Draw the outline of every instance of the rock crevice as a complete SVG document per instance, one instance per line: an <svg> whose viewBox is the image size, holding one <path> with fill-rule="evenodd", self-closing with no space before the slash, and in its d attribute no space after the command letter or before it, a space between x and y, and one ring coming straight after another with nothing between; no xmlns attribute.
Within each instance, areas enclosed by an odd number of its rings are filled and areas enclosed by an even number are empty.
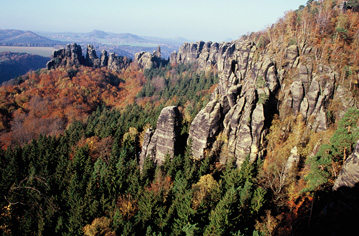
<svg viewBox="0 0 359 236"><path fill-rule="evenodd" d="M301 52L295 44L283 50L283 58L280 65L266 50L258 49L253 42L246 40L240 40L227 43L200 42L194 43L186 43L181 46L178 52L174 52L170 58L170 63L195 63L201 71L215 68L218 72L220 79L217 87L212 95L212 101L196 115L190 127L189 137L192 141L192 153L195 159L201 159L209 154L217 153L221 161L225 161L229 158L235 157L239 166L248 155L252 162L265 154L265 147L264 140L269 128L273 116L276 112L281 119L291 115L296 116L301 114L312 130L319 132L327 129L327 120L326 111L334 94L335 82L338 77L337 73L328 66L320 65L315 68L311 59L311 48L306 48L305 52Z"/></svg>

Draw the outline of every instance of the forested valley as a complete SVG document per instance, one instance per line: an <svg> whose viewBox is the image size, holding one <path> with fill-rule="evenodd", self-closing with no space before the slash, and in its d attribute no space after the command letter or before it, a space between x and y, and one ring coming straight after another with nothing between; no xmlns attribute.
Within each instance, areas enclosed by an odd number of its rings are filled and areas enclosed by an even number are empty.
<svg viewBox="0 0 359 236"><path fill-rule="evenodd" d="M359 1L311 1L286 15L266 30L245 35L237 42L222 46L216 64L199 52L194 63L180 60L184 53L148 68L135 61L118 70L77 65L37 70L18 77L0 87L0 229L2 235L272 235L344 235L353 231L359 212L357 178L349 175L356 184L353 188L344 185L337 191L336 186L347 161L355 161L359 151L358 73L359 69ZM162 110L169 106L176 106L180 114L179 134L181 142L176 155L167 154L161 164L149 154L140 166L140 157L148 130L155 130ZM195 157L191 126L197 119L204 123L211 123L207 128L208 136L202 159ZM254 147L240 161L237 154L245 134L241 129L233 135L229 128L239 123L238 127L249 127L251 139L260 139L258 147ZM196 50L205 48L204 44L191 44L190 56ZM260 126L264 131L255 137L255 129ZM238 144L231 153L232 142ZM241 54L227 56L237 50ZM241 140L231 141L231 135Z"/></svg>

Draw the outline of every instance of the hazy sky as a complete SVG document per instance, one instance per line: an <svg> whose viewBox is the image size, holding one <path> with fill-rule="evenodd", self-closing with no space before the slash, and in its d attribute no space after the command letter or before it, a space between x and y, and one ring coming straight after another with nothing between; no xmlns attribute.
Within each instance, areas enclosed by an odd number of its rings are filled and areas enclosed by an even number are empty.
<svg viewBox="0 0 359 236"><path fill-rule="evenodd" d="M37 31L60 32L89 32L95 29L116 33L131 33L143 36L151 36L171 38L180 37L195 40L203 40L222 41L229 38L236 39L249 32L261 30L274 23L287 11L296 9L301 5L305 5L307 0L216 0L93 0L0 0L1 13L0 18L0 29L15 29Z"/></svg>

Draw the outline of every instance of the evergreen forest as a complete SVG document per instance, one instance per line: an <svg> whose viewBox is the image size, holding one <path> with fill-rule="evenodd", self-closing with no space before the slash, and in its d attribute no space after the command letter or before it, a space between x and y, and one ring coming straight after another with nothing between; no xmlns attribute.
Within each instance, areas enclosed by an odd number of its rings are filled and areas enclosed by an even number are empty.
<svg viewBox="0 0 359 236"><path fill-rule="evenodd" d="M263 155L253 162L249 154L240 165L223 148L221 153L206 151L203 159L194 159L192 141L189 137L191 123L210 101L221 100L214 92L224 80L215 65L202 71L197 63L165 63L146 69L134 62L119 71L75 65L48 70L40 69L15 78L0 86L0 235L146 235L150 236L181 235L251 235L347 235L355 228L359 212L359 186L333 191L333 187L346 161L354 156L359 138L359 56L359 4L357 0L346 1L346 9L340 7L343 1L322 0L308 2L294 11L289 12L274 25L263 31L242 36L242 40L252 40L258 52L252 59L256 62L263 60L263 55L270 55L271 59L284 62L275 69L284 71L288 66L288 48L292 46L311 45L313 51L300 58L306 70L323 72L327 67L337 71L334 91L345 90L344 97L351 97L346 107L333 94L325 105L326 130L315 131L309 124L315 117L302 118L299 108L296 114L282 113L280 107L286 102L279 90L293 81L298 72L294 66L281 75L281 86L275 95L259 94L253 105L268 106L275 100L279 105L266 110L272 116L266 124L269 130L263 136ZM162 109L168 106L177 106L181 116L180 135L183 141L177 155L167 155L161 165L148 155L142 167L138 164L147 129L155 129ZM287 159L295 154L299 158L298 165L288 171ZM218 145L228 143L228 137L221 132L213 138ZM267 82L258 75L255 86L257 90L264 89ZM318 87L330 80L324 76ZM313 54L313 62L304 60ZM289 104L295 104L295 95ZM319 97L325 92L321 91L315 96Z"/></svg>

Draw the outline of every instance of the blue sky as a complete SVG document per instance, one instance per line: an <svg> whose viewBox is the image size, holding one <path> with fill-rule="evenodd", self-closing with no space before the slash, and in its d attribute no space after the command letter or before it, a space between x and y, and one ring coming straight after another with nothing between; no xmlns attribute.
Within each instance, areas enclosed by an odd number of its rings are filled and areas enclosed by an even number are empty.
<svg viewBox="0 0 359 236"><path fill-rule="evenodd" d="M170 38L181 37L193 40L204 40L221 41L229 39L236 39L249 32L262 30L274 23L283 16L286 11L297 9L300 5L305 5L308 0L250 0L246 1L242 0L125 0L8 0L1 0L0 29L13 29L54 32L89 32L95 29L116 33L131 33L143 36L150 36Z"/></svg>

